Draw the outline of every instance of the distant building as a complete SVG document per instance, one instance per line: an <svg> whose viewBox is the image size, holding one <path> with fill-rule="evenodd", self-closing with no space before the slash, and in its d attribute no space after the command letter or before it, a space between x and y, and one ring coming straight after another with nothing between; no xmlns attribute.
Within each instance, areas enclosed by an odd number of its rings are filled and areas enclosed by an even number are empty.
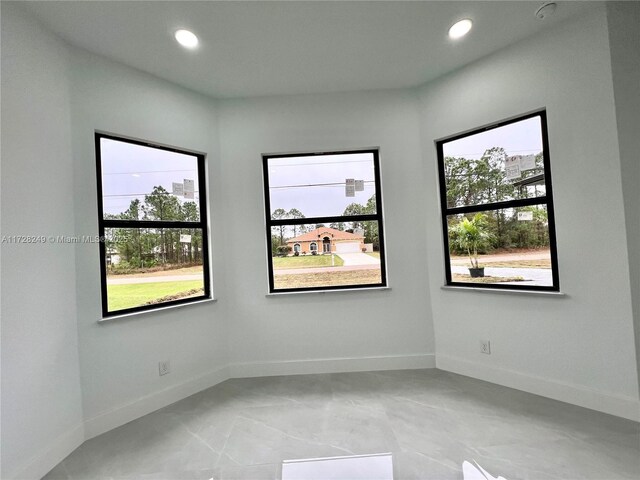
<svg viewBox="0 0 640 480"><path fill-rule="evenodd" d="M328 253L339 253L362 252L365 247L364 242L364 236L361 234L356 234L327 227L320 227L312 231L286 241L287 245L291 248L293 253L297 252L307 254L315 252L319 254Z"/></svg>

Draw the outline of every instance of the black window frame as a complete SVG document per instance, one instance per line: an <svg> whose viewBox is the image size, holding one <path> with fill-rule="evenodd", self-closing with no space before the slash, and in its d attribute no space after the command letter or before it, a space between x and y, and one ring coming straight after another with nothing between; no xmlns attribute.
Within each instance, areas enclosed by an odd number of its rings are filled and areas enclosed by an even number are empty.
<svg viewBox="0 0 640 480"><path fill-rule="evenodd" d="M446 286L480 289L538 291L560 292L558 264L553 193L551 175L548 130L547 118L545 108L537 111L515 117L441 139L435 141L437 152L443 239L445 267ZM549 286L541 285L520 285L514 284L458 282L452 280L447 217L451 215L472 213L530 206L535 205L546 205L547 211L552 280L553 285ZM542 139L545 195L522 199L477 204L458 207L448 207L447 200L447 187L445 175L444 154L444 144L480 133L523 121L535 117L540 117Z"/></svg>
<svg viewBox="0 0 640 480"><path fill-rule="evenodd" d="M376 289L388 287L387 279L382 204L382 193L379 160L379 148L368 148L364 149L276 154L262 154L265 205L266 243L267 249L269 294L302 292ZM311 224L328 224L336 222L354 222L357 221L378 221L378 233L380 260L381 282L373 284L359 284L305 287L282 289L276 289L274 285L274 275L271 238L272 227ZM333 155L350 155L353 154L372 154L373 158L376 202L376 213L347 216L331 216L309 217L297 219L272 220L271 213L268 166L269 159L276 158L324 156ZM317 241L315 246L318 252L321 241Z"/></svg>
<svg viewBox="0 0 640 480"><path fill-rule="evenodd" d="M101 279L101 301L103 318L115 317L140 312L163 309L167 307L203 301L211 298L211 284L209 264L208 218L207 214L205 154L180 148L171 147L149 141L139 140L120 135L94 131L97 181L98 217L99 247ZM145 305L112 311L108 311L107 273L105 232L106 228L177 228L202 229L202 245L203 279L204 291L203 295L164 302L159 304ZM199 221L129 220L105 219L103 205L102 163L100 143L102 138L196 157L198 176L199 202Z"/></svg>

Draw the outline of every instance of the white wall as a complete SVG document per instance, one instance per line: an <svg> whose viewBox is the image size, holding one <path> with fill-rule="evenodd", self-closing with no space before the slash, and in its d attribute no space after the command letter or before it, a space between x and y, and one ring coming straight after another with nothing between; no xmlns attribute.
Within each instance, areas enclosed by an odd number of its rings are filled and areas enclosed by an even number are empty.
<svg viewBox="0 0 640 480"><path fill-rule="evenodd" d="M629 274L620 165L605 11L601 8L589 16L512 46L428 85L422 91L422 128L427 182L424 187L431 193L426 204L429 274L436 337L437 366L625 416L638 418L638 385L633 334ZM561 290L568 295L564 298L441 290L444 280L440 214L436 195L437 173L434 140L542 107L548 110L551 167L553 179ZM480 354L479 339L491 339L492 355Z"/></svg>
<svg viewBox="0 0 640 480"><path fill-rule="evenodd" d="M83 441L81 397L79 377L76 319L75 264L74 246L48 242L43 244L2 244L2 344L2 413L2 478L41 476ZM2 2L2 80L1 132L2 178L2 235L74 235L74 202L69 103L69 56L64 46L54 37L43 32L37 24L14 6Z"/></svg>
<svg viewBox="0 0 640 480"><path fill-rule="evenodd" d="M413 91L281 97L225 101L220 103L221 168L224 222L218 224L225 232L224 256L230 261L226 268L227 300L233 319L230 328L230 355L232 364L232 374L239 375L401 367L433 364L434 345L428 292L425 288L428 268L423 245L425 225L423 207L429 200L421 181L417 99ZM390 290L273 296L267 298L267 274L261 153L340 150L379 145L380 156Z"/></svg>
<svg viewBox="0 0 640 480"><path fill-rule="evenodd" d="M100 279L98 244L79 245L76 251L78 302L78 324L83 401L87 433L89 437L225 379L227 323L224 307L226 296L224 268L225 249L220 241L224 219L222 209L220 167L218 157L217 122L213 100L135 70L78 50L72 50L72 122L76 203L76 229L79 234L97 235L96 168L94 146L94 129L207 153L210 213L212 220L214 293L224 300L218 303L206 303L135 316L128 319L97 323L100 318ZM158 376L158 362L165 359L171 360L171 374L162 377Z"/></svg>
<svg viewBox="0 0 640 480"><path fill-rule="evenodd" d="M610 57L605 10L511 47L426 86L419 91L372 92L235 100L216 102L140 72L75 49L70 50L11 5L2 2L2 234L93 235L97 233L96 177L93 132L98 129L208 153L214 291L220 301L100 323L99 251L96 244L2 246L2 477L42 475L86 436L93 436L231 376L433 365L436 334L438 366L624 416L637 416L638 386L632 324L630 274L637 280L637 249L632 248L636 196L637 150L634 143L637 112L621 108L636 89L626 82L616 55L634 55L624 38L612 38ZM541 107L547 107L556 209L561 287L567 298L440 290L444 278L434 139ZM345 149L380 145L390 291L268 296L261 162L262 152ZM172 374L158 378L157 362L170 358ZM479 338L492 340L492 356L479 355Z"/></svg>
<svg viewBox="0 0 640 480"><path fill-rule="evenodd" d="M640 44L640 32L638 28L640 21L640 2L607 2L607 11L613 82L620 154L622 185L625 208L625 217L627 229L627 249L629 257L630 276L634 319L638 374L640 379L640 209L640 137L637 132L640 125L640 96L637 89L640 84L640 56L637 49Z"/></svg>

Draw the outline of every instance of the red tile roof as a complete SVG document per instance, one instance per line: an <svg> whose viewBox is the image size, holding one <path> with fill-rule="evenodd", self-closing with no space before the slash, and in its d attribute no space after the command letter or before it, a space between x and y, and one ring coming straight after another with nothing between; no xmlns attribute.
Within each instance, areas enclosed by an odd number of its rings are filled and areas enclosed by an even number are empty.
<svg viewBox="0 0 640 480"><path fill-rule="evenodd" d="M293 243L307 241L317 241L322 239L323 237L328 236L333 240L342 240L361 241L365 238L361 235L354 234L344 231L342 231L328 227L320 227L312 231L289 240L285 243Z"/></svg>

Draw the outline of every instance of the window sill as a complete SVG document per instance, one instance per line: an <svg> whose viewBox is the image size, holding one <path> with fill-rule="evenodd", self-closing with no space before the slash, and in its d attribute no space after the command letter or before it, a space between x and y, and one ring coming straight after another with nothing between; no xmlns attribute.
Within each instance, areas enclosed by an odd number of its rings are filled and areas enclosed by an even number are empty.
<svg viewBox="0 0 640 480"><path fill-rule="evenodd" d="M128 313L124 314L111 316L102 318L98 320L98 323L108 322L114 320L119 320L123 319L134 318L143 315L147 315L159 312L191 306L206 303L213 303L218 301L214 298L208 298L191 302L174 305L164 306L166 307L159 307L154 309Z"/></svg>
<svg viewBox="0 0 640 480"><path fill-rule="evenodd" d="M480 293L486 293L491 294L495 293L500 294L515 295L555 297L568 297L567 293L552 291L522 290L514 289L497 289L477 287L466 287L442 285L441 290L464 291L470 291Z"/></svg>
<svg viewBox="0 0 640 480"><path fill-rule="evenodd" d="M379 290L391 290L391 287L387 286L378 286L376 287L350 288L346 289L326 290L311 290L303 291L281 292L277 292L269 293L265 294L265 297L277 297L290 295L313 294L330 294L350 292L365 292Z"/></svg>

